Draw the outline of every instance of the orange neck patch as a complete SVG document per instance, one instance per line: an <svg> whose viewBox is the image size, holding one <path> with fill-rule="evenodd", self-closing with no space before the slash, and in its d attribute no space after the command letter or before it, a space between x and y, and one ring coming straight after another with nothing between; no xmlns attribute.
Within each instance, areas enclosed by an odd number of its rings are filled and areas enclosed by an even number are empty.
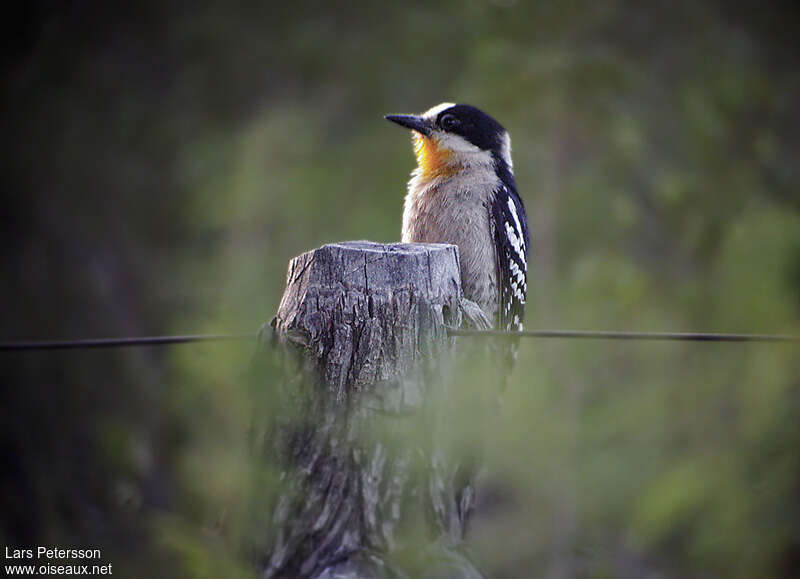
<svg viewBox="0 0 800 579"><path fill-rule="evenodd" d="M440 148L438 143L435 139L424 136L418 133L413 133L414 149L418 165L421 170L421 174L427 178L431 178L447 176L452 174L458 169L448 162L453 152L446 149Z"/></svg>

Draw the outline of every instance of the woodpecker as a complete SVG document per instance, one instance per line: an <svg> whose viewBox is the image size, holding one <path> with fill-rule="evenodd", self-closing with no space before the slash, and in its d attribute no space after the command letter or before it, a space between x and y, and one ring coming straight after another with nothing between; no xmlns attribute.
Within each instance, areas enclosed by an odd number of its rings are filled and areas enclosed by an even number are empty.
<svg viewBox="0 0 800 579"><path fill-rule="evenodd" d="M509 134L497 121L477 108L464 104L442 103L420 115L392 114L384 118L411 130L417 166L412 173L405 199L402 227L402 241L457 244L459 251L461 282L463 295L462 310L470 324L480 329L522 330L527 291L527 271L529 240L526 213L515 183ZM517 347L511 347L511 354L515 357Z"/></svg>

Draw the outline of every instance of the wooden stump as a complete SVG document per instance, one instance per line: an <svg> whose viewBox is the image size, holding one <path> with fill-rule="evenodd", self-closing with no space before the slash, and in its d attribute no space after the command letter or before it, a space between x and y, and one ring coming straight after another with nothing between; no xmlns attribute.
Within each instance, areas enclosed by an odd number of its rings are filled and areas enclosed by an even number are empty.
<svg viewBox="0 0 800 579"><path fill-rule="evenodd" d="M455 341L447 336L446 326L459 326L461 294L457 247L439 244L380 244L362 241L327 245L292 259L289 266L286 289L272 326L271 337L296 353L300 362L285 380L284 417L274 430L273 442L285 467L285 487L274 513L275 542L263 569L263 577L353 578L358 577L482 577L459 551L466 520L473 503L471 472L458 457L448 456L439 443L437 406L446 395L449 364ZM395 554L414 550L400 531L422 511L427 522L427 547L414 558L421 565L412 571Z"/></svg>

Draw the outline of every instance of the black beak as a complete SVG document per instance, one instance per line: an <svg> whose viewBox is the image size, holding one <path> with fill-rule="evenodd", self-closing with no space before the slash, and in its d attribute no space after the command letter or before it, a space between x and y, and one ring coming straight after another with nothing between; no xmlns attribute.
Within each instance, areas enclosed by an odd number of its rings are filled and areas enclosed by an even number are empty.
<svg viewBox="0 0 800 579"><path fill-rule="evenodd" d="M388 120L415 131L425 136L430 136L433 127L430 122L418 116L412 115L397 114L395 115L385 115L384 118Z"/></svg>

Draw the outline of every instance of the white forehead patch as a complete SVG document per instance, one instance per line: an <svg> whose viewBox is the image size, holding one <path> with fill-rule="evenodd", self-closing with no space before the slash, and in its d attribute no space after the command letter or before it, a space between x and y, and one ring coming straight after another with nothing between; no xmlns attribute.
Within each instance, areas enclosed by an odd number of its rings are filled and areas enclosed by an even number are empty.
<svg viewBox="0 0 800 579"><path fill-rule="evenodd" d="M445 102L431 108L422 115L423 118L428 119L435 119L442 111L455 106L454 103Z"/></svg>

